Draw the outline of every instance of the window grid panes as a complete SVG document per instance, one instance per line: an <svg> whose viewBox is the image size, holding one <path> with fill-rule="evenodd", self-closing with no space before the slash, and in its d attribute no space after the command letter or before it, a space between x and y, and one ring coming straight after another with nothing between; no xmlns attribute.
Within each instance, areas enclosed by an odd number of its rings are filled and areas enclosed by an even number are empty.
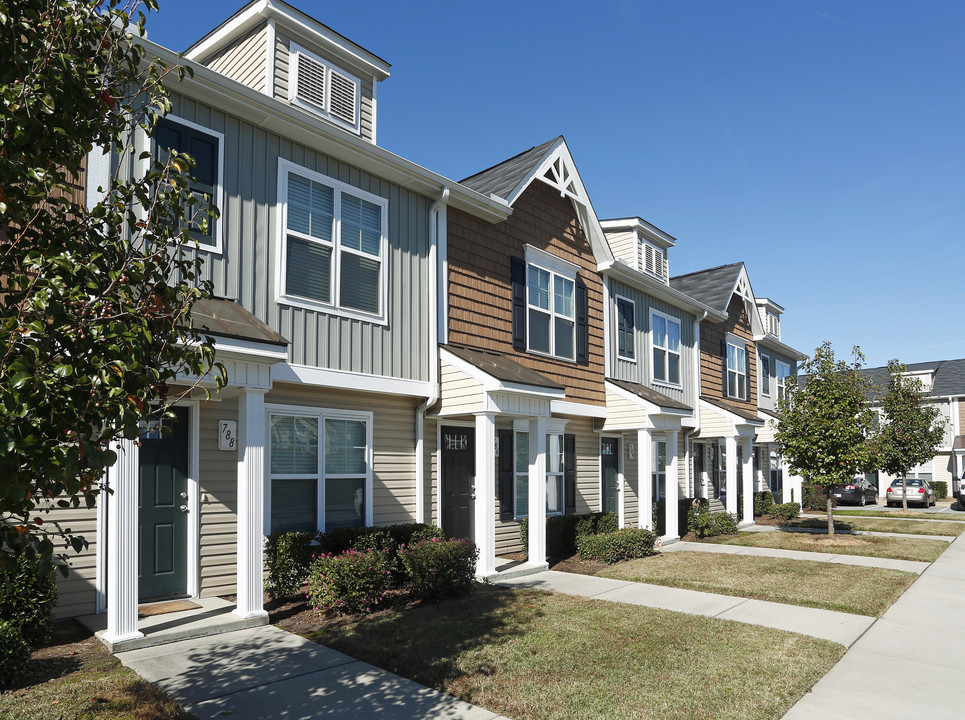
<svg viewBox="0 0 965 720"><path fill-rule="evenodd" d="M680 325L678 321L660 314L652 313L653 374L654 380L676 385L680 385Z"/></svg>
<svg viewBox="0 0 965 720"><path fill-rule="evenodd" d="M618 333L618 356L628 359L635 359L635 348L634 344L635 340L634 332L635 328L635 307L633 302L622 298L617 298L617 305Z"/></svg>
<svg viewBox="0 0 965 720"><path fill-rule="evenodd" d="M727 345L727 391L728 397L740 399L746 399L746 349L729 343Z"/></svg>
<svg viewBox="0 0 965 720"><path fill-rule="evenodd" d="M528 516L529 464L529 432L515 432L515 485L516 489L515 504L515 515L520 518Z"/></svg>
<svg viewBox="0 0 965 720"><path fill-rule="evenodd" d="M761 373L762 395L770 397L770 361L769 357L765 355L760 355L761 369Z"/></svg>
<svg viewBox="0 0 965 720"><path fill-rule="evenodd" d="M790 376L790 365L784 362L778 361L776 370L777 372L777 388L778 398L784 398L786 393L786 378Z"/></svg>
<svg viewBox="0 0 965 720"><path fill-rule="evenodd" d="M575 356L575 281L529 263L527 267L527 294L528 316L527 329L529 350L572 360Z"/></svg>

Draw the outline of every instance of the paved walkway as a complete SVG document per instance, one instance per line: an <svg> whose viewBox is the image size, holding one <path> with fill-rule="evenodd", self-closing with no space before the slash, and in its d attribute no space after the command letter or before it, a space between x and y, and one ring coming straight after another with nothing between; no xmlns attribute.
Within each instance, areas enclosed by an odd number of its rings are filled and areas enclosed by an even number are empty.
<svg viewBox="0 0 965 720"><path fill-rule="evenodd" d="M534 575L497 581L498 585L548 590L567 594L665 609L691 614L737 621L795 632L837 642L849 647L875 622L875 618L832 611L642 583L553 571L545 571Z"/></svg>
<svg viewBox="0 0 965 720"><path fill-rule="evenodd" d="M947 549L864 635L858 639L841 660L785 715L784 720L908 720L912 718L926 718L930 720L959 719L963 717L963 702L959 688L965 687L965 631L961 619L965 613L965 541L960 537Z"/></svg>
<svg viewBox="0 0 965 720"><path fill-rule="evenodd" d="M118 653L121 662L163 690L199 719L229 717L233 720L336 718L355 719L376 717L382 720L409 720L416 717L437 720L497 720L497 714L469 704L274 627L266 626Z"/></svg>
<svg viewBox="0 0 965 720"><path fill-rule="evenodd" d="M689 551L752 556L781 558L857 566L899 570L920 574L931 565L925 562L858 556L770 548L750 547L746 546L678 541L664 546L662 552Z"/></svg>

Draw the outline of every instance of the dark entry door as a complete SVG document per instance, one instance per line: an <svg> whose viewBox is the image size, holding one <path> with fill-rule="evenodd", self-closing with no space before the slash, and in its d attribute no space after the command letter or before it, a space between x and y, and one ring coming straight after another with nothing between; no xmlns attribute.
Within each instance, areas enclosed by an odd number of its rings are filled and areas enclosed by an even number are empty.
<svg viewBox="0 0 965 720"><path fill-rule="evenodd" d="M464 538L473 539L474 491L474 428L443 426L441 430L442 529L447 537Z"/></svg>
<svg viewBox="0 0 965 720"><path fill-rule="evenodd" d="M603 512L618 512L618 504L619 482L618 476L619 442L618 438L601 438L601 474L603 505Z"/></svg>
<svg viewBox="0 0 965 720"><path fill-rule="evenodd" d="M187 594L187 534L188 412L186 408L174 408L175 419L164 418L163 423L168 429L162 432L152 429L142 434L140 452L139 568L139 597L146 598Z"/></svg>

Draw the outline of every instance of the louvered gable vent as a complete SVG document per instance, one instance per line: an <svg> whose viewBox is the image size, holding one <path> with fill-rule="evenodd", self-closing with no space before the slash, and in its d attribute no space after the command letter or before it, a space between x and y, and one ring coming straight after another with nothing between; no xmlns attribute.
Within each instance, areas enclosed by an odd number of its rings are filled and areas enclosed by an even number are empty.
<svg viewBox="0 0 965 720"><path fill-rule="evenodd" d="M296 45L291 46L291 61L295 71L290 97L295 103L359 132L359 120L360 81L356 78L324 61Z"/></svg>
<svg viewBox="0 0 965 720"><path fill-rule="evenodd" d="M331 82L330 99L330 110L331 114L347 123L355 125L357 120L356 113L358 94L358 85L349 77L331 68L330 73Z"/></svg>
<svg viewBox="0 0 965 720"><path fill-rule="evenodd" d="M325 108L325 83L326 69L323 64L300 52L297 55L297 78L296 97L301 100L313 104L323 111Z"/></svg>
<svg viewBox="0 0 965 720"><path fill-rule="evenodd" d="M662 251L658 248L645 242L640 242L640 253L639 266L644 270L659 277L664 278L666 274L666 262Z"/></svg>

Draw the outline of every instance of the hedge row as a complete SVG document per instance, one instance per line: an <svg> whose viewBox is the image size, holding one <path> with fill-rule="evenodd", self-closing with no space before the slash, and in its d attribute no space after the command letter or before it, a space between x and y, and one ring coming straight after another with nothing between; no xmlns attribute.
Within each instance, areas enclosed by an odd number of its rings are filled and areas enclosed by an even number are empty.
<svg viewBox="0 0 965 720"><path fill-rule="evenodd" d="M737 515L730 513L711 513L707 498L696 498L691 503L687 513L688 529L693 532L699 538L728 534L733 534L737 532Z"/></svg>
<svg viewBox="0 0 965 720"><path fill-rule="evenodd" d="M546 543L547 555L552 558L565 558L574 555L577 551L578 538L585 536L610 533L618 530L618 516L611 512L598 513L555 515L546 518ZM525 551L528 547L528 517L520 522L520 540Z"/></svg>
<svg viewBox="0 0 965 720"><path fill-rule="evenodd" d="M40 574L37 557L28 551L18 553L5 571L0 572L0 686L10 684L22 675L30 656L30 648L39 646L49 638L53 628L53 607L57 599L57 590L53 573Z"/></svg>
<svg viewBox="0 0 965 720"><path fill-rule="evenodd" d="M580 558L586 560L595 560L610 564L622 561L649 556L655 553L654 548L657 536L652 532L645 529L627 528L616 531L601 534L585 535L579 536L576 541Z"/></svg>

